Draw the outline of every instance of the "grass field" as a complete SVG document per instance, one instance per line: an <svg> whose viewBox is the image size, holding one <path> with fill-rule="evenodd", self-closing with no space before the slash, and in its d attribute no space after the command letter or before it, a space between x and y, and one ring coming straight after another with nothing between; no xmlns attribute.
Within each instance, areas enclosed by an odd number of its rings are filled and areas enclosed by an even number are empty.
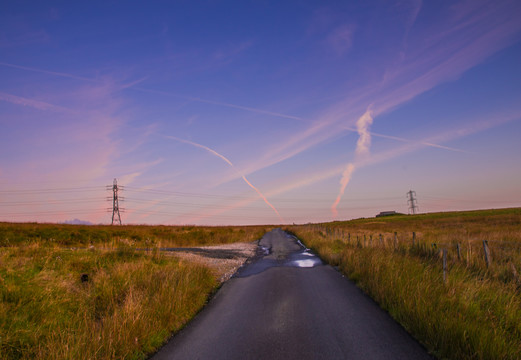
<svg viewBox="0 0 521 360"><path fill-rule="evenodd" d="M419 340L438 358L457 359L521 359L521 283L518 272L521 268L521 209L495 210L384 217L316 225L291 226L287 227L329 263L336 266L373 298ZM489 266L485 260L484 239L488 242ZM443 270L443 254L446 250L446 271Z"/></svg>
<svg viewBox="0 0 521 360"><path fill-rule="evenodd" d="M152 226L84 226L41 224L15 224L1 223L0 229L0 359L143 359L166 341L169 336L180 329L200 310L219 283L209 268L162 254L157 248L164 246L212 245L240 241L252 241L261 237L264 231L262 227L209 228ZM135 250L144 247L154 249L147 252Z"/></svg>
<svg viewBox="0 0 521 360"><path fill-rule="evenodd" d="M49 224L27 223L0 223L0 247L4 247L33 244L48 246L72 246L83 247L90 246L110 248L129 247L139 248L152 247L197 246L231 243L241 241L245 242L252 241L261 237L268 227L262 226L199 227L193 226L163 226L131 225L117 226L99 225L95 226L84 225Z"/></svg>
<svg viewBox="0 0 521 360"><path fill-rule="evenodd" d="M269 227L78 226L69 225L0 223L0 359L143 359L194 316L218 285L215 275L206 267L164 255L157 249L166 247L211 245L259 239ZM383 217L313 225L287 226L309 247L352 279L440 359L520 359L521 353L521 209L495 210ZM489 265L485 259L483 240L489 245ZM444 249L446 253L446 271L442 270ZM87 274L89 281L82 281L82 274ZM151 248L147 253L135 249Z"/></svg>

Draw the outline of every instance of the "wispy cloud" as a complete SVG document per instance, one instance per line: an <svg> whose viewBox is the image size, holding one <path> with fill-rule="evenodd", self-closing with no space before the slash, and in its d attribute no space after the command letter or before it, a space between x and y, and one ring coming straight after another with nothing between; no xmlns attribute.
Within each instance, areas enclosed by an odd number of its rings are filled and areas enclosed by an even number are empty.
<svg viewBox="0 0 521 360"><path fill-rule="evenodd" d="M474 121L473 123L457 128L453 128L441 133L423 138L415 142L408 142L388 150L376 153L360 158L355 162L348 164L348 166L336 165L328 168L314 169L305 172L295 173L288 179L284 181L279 181L266 191L267 196L274 197L297 189L306 187L325 180L342 175L343 179L349 179L355 168L359 169L364 167L386 162L398 157L429 147L428 143L443 143L486 131L495 127L515 121L521 121L521 111L509 113L488 115ZM214 211L207 217L216 216L226 211L246 206L255 200L242 200L229 205L224 209Z"/></svg>
<svg viewBox="0 0 521 360"><path fill-rule="evenodd" d="M118 183L124 186L130 185L130 184L134 182L136 178L137 178L143 174L141 171L136 171L138 172L135 172L123 175L118 178Z"/></svg>
<svg viewBox="0 0 521 360"><path fill-rule="evenodd" d="M332 214L333 214L333 218L336 218L338 214L337 207L345 191L346 186L347 186L351 179L353 173L355 169L355 165L353 163L349 163L345 169L342 174L342 177L340 183L341 187L340 188L339 193L331 208Z"/></svg>
<svg viewBox="0 0 521 360"><path fill-rule="evenodd" d="M0 92L0 101L3 101L18 105L31 107L40 110L52 111L56 112L65 113L74 113L74 111L70 109L45 102L18 96L2 92Z"/></svg>
<svg viewBox="0 0 521 360"><path fill-rule="evenodd" d="M369 107L367 111L359 118L356 124L359 137L355 151L356 155L361 156L369 154L369 147L371 143L371 135L369 131L369 127L373 124L373 119L371 107Z"/></svg>
<svg viewBox="0 0 521 360"><path fill-rule="evenodd" d="M250 48L253 44L253 41L249 40L251 41L246 41L226 47L222 47L214 51L211 57L216 61L227 63L231 62L236 56Z"/></svg>
<svg viewBox="0 0 521 360"><path fill-rule="evenodd" d="M494 8L491 1L487 7L475 5L471 2L464 5L469 8L465 19L454 20L451 32L443 32L445 23L439 21L427 29L419 29L408 42L408 51L403 55L403 60L389 67L380 81L369 83L366 87L348 92L344 99L331 106L302 129L290 135L282 142L270 147L263 155L243 170L247 175L294 157L299 154L339 136L340 130L354 127L360 113L364 111L369 104L373 104L373 116L378 116L391 111L421 94L445 82L453 80L480 63L496 52L512 44L521 29L521 24L508 10L508 5ZM424 37L436 33L436 40L424 46ZM448 150L458 150L439 145L435 141L423 144ZM494 21L489 21L486 15L491 8L495 15ZM413 24L418 14L411 17L409 27ZM422 8L420 3L415 9Z"/></svg>
<svg viewBox="0 0 521 360"><path fill-rule="evenodd" d="M221 102L151 89L134 85L127 89L165 96L170 96L198 102L238 109L250 112L298 121L294 131L287 136L283 142L272 144L257 158L249 162L246 167L241 167L243 174L247 175L294 157L310 149L342 136L342 130L355 126L360 114L364 112L369 104L373 104L373 116L378 116L392 110L410 100L444 82L455 79L496 52L512 44L521 29L521 24L509 8L516 2L506 2L499 4L492 1L479 3L466 2L458 9L448 9L447 18L435 19L426 27L418 26L416 19L421 16L422 6L421 2L413 3L403 36L407 41L406 49L396 49L404 52L399 63L381 62L380 68L374 69L375 73L385 73L379 80L368 76L367 86L346 91L342 100L309 119L277 112L225 102ZM35 71L87 81L98 81L59 72L46 71L12 64L0 63L2 65L31 71ZM431 146L449 150L457 150L432 141L420 146ZM372 134L404 142L407 140L380 134ZM408 144L414 147L417 143L413 141Z"/></svg>
<svg viewBox="0 0 521 360"><path fill-rule="evenodd" d="M9 48L25 46L31 45L35 45L46 44L50 42L51 38L48 32L43 29L32 29L23 25L19 23L14 26L12 24L8 28L10 31L0 33L0 48Z"/></svg>
<svg viewBox="0 0 521 360"><path fill-rule="evenodd" d="M237 109L247 111L253 113L294 120L302 121L303 119L301 117L270 111L257 108L244 106L225 102L222 102L199 98L197 97L186 96L181 94L156 90L140 87L133 87L132 89L137 91L160 95L173 97L187 100L197 102L209 104L219 106Z"/></svg>
<svg viewBox="0 0 521 360"><path fill-rule="evenodd" d="M220 158L233 168L247 184L247 185L253 189L270 208L274 211L281 222L283 223L284 221L277 209L270 203L264 194L247 179L246 176L239 172L238 170L230 160L223 155L210 148L200 144L187 140L179 138L172 136L165 136L163 137L174 140L194 146L203 149Z"/></svg>
<svg viewBox="0 0 521 360"><path fill-rule="evenodd" d="M136 91L159 95L173 97L191 101L242 110L258 114L301 121L305 121L303 118L296 116L271 111L262 109L234 104L226 102L222 102L179 94L171 92L156 90L138 86L134 86L148 79L144 77L132 82L120 85L120 90L129 89ZM4 66L18 69L61 77L90 82L99 83L106 83L105 80L78 76L76 75L62 72L52 71L2 62L0 62L0 66Z"/></svg>
<svg viewBox="0 0 521 360"><path fill-rule="evenodd" d="M339 55L343 55L350 49L353 43L354 33L355 27L351 24L344 24L335 28L328 36L326 40L327 44L333 49L333 51Z"/></svg>
<svg viewBox="0 0 521 360"><path fill-rule="evenodd" d="M402 137L392 136L379 133L371 132L370 131L370 135L373 137L378 137L393 140L400 142L409 143L418 143L418 140L407 139ZM450 151L454 152L467 153L468 153L468 151L461 149L442 145L430 142L421 142L421 144L427 147L431 147ZM352 128L348 130L356 131L356 130Z"/></svg>
<svg viewBox="0 0 521 360"><path fill-rule="evenodd" d="M1 62L0 61L0 66L3 66L22 70L34 72L51 75L61 77L90 82L99 82L99 80L86 77L83 77L67 73L52 71L31 67L18 65L9 63Z"/></svg>
<svg viewBox="0 0 521 360"><path fill-rule="evenodd" d="M38 179L43 182L48 181L65 183L88 182L104 178L111 162L119 156L118 141L115 136L125 122L120 114L121 99L114 95L114 88L94 83L82 83L77 86L68 86L66 90L58 87L47 87L40 97L55 99L67 104L67 108L41 101L4 93L0 93L0 100L32 108L39 111L37 116L32 115L21 118L26 122L23 135L17 135L16 141L9 139L3 144L4 148L19 153L18 160L4 164L10 171L10 179ZM38 85L32 92L38 93ZM32 151L27 151L27 144Z"/></svg>
<svg viewBox="0 0 521 360"><path fill-rule="evenodd" d="M369 155L369 148L371 141L371 137L369 129L373 121L373 119L371 107L369 107L363 115L358 120L356 124L359 137L355 151L355 161L361 157ZM336 218L338 214L337 207L355 170L355 163L350 162L344 171L340 183L340 189L338 195L331 208L333 218Z"/></svg>

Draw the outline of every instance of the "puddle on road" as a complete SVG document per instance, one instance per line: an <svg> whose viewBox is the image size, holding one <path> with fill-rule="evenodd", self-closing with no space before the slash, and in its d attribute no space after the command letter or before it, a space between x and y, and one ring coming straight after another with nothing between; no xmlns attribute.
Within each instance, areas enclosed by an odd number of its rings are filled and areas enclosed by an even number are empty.
<svg viewBox="0 0 521 360"><path fill-rule="evenodd" d="M293 235L287 234L287 237L291 238L296 240L297 242L304 250L296 253L290 254L288 261L283 266L291 266L308 268L323 264L320 258L314 254L309 251L311 250L304 246L300 240Z"/></svg>
<svg viewBox="0 0 521 360"><path fill-rule="evenodd" d="M270 249L267 247L260 245L258 245L259 248L261 253L265 256L265 255L269 255L270 253Z"/></svg>
<svg viewBox="0 0 521 360"><path fill-rule="evenodd" d="M306 248L300 241L299 239L292 235L286 233L286 237L293 239L299 244L302 250L289 254L287 258L278 260L265 257L271 253L269 248L259 245L259 254L263 257L258 260L250 264L239 270L237 274L233 277L246 277L260 273L272 267L287 267L310 268L317 266L323 265L323 263L319 257L312 253L310 249Z"/></svg>
<svg viewBox="0 0 521 360"><path fill-rule="evenodd" d="M312 267L319 265L322 265L322 261L318 257L306 250L295 254L292 254L288 260L283 266L288 266L303 267L307 268Z"/></svg>

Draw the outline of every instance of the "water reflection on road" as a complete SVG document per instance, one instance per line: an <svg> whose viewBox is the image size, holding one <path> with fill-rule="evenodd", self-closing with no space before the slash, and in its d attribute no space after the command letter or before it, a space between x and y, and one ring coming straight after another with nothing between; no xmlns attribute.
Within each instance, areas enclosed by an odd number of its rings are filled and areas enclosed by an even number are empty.
<svg viewBox="0 0 521 360"><path fill-rule="evenodd" d="M293 240L300 248L300 250L291 252L282 257L279 256L275 258L270 256L272 253L270 248L259 244L259 254L260 258L256 261L239 270L235 277L245 277L261 273L272 267L287 267L310 268L317 266L323 265L323 263L319 257L312 253L310 249L307 248L293 235L286 233L286 238Z"/></svg>

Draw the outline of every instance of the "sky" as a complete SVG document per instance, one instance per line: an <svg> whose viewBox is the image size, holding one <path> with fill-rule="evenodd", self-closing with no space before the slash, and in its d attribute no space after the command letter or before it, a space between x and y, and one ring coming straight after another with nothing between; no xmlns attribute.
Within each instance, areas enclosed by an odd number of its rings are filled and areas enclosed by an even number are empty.
<svg viewBox="0 0 521 360"><path fill-rule="evenodd" d="M6 0L0 6L0 221L66 222L74 219L99 224L112 222L113 180L117 178L119 206L123 224L158 224L231 225L323 222L374 216L382 211L409 212L406 192L415 191L419 213L521 206L521 20L521 1L417 1L106 1L70 2Z"/></svg>

